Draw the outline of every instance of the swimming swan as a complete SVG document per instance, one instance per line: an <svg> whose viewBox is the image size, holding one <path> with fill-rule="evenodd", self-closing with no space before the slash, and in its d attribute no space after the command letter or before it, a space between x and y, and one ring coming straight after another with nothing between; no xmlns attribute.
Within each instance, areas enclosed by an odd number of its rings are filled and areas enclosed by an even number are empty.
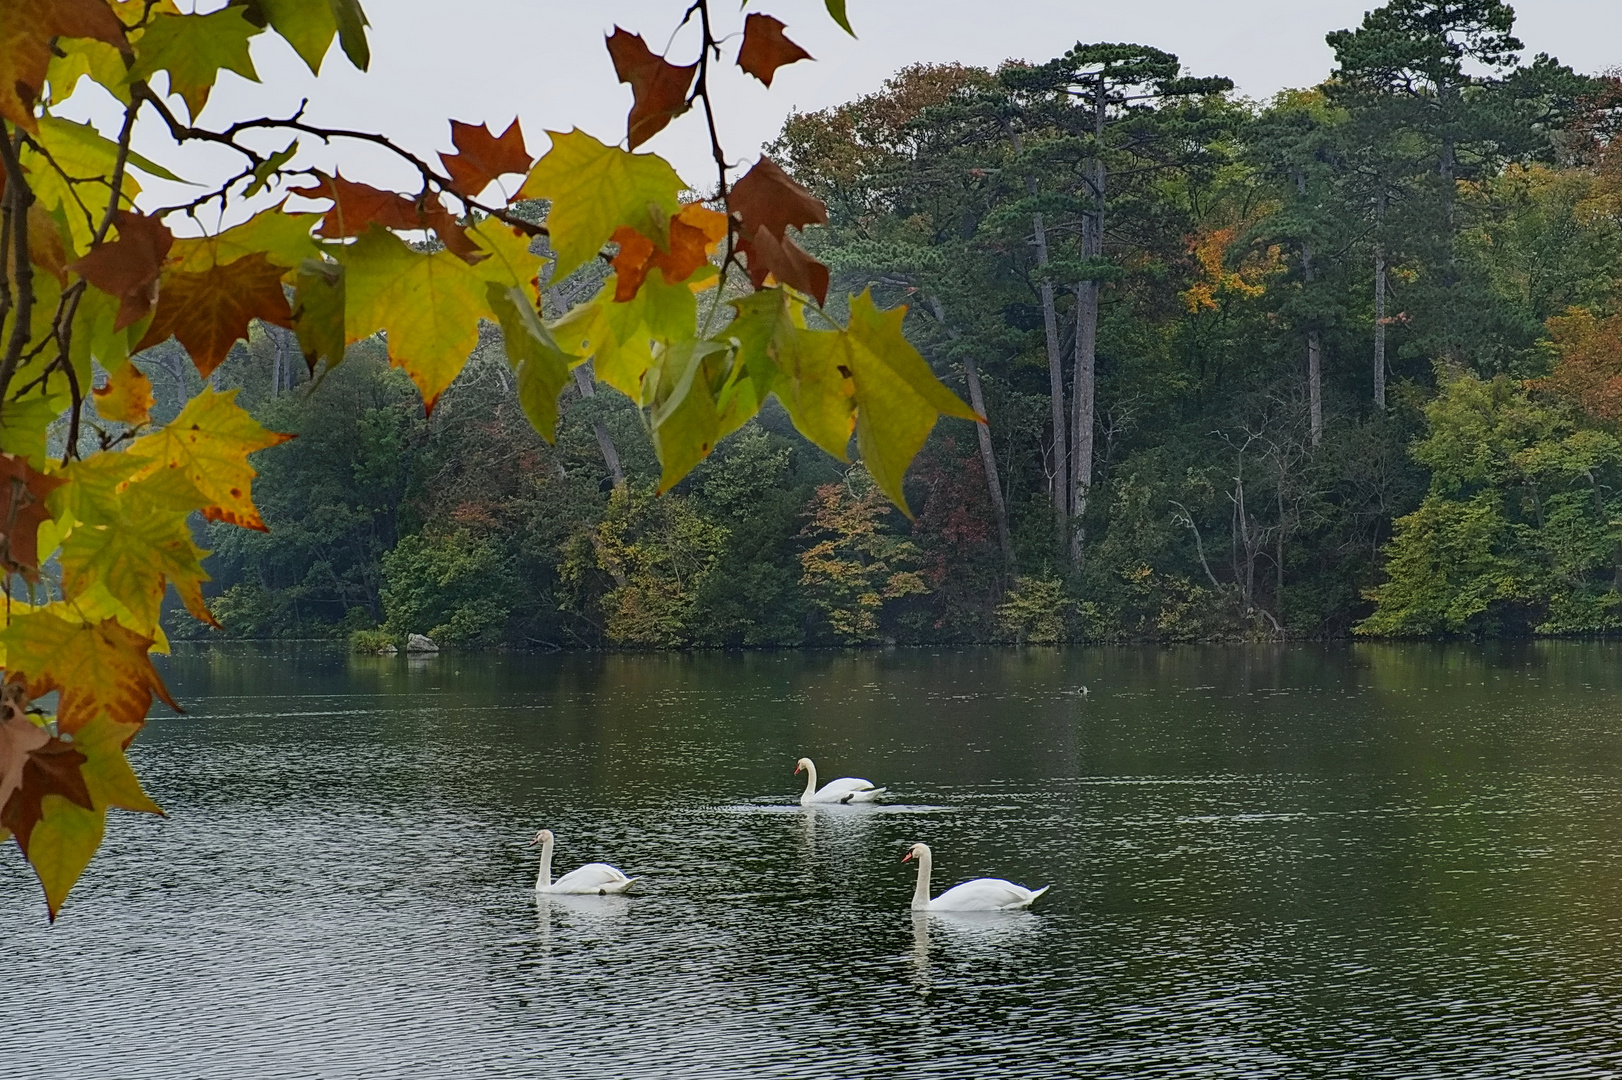
<svg viewBox="0 0 1622 1080"><path fill-rule="evenodd" d="M876 787L868 780L856 778L843 778L832 780L818 791L816 766L809 758L800 758L794 770L796 774L803 770L807 772L807 785L799 800L801 805L834 803L841 804L875 801L886 789Z"/></svg>
<svg viewBox="0 0 1622 1080"><path fill-rule="evenodd" d="M536 892L549 894L600 895L624 893L636 879L628 877L615 867L599 862L586 864L562 876L555 883L551 879L551 866L555 836L550 829L541 829L530 846L541 845L541 860L535 886Z"/></svg>
<svg viewBox="0 0 1622 1080"><path fill-rule="evenodd" d="M931 849L925 843L915 843L903 857L902 863L916 858L918 862L917 882L911 906L913 911L966 911L1019 910L1027 908L1052 886L1045 886L1034 891L1002 879L980 878L961 883L932 899L929 894L932 865Z"/></svg>

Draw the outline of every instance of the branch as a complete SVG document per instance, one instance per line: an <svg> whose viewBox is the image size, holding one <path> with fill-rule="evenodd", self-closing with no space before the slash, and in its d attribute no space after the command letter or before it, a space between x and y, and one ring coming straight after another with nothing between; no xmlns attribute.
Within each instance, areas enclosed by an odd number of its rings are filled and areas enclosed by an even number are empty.
<svg viewBox="0 0 1622 1080"><path fill-rule="evenodd" d="M0 251L0 260L10 255L16 283L14 314L15 321L3 356L0 360L0 400L4 395L30 337L34 298L33 271L29 253L27 211L33 196L24 179L19 159L20 134L15 135L0 123L0 161L6 172L5 210L11 238L11 252Z"/></svg>

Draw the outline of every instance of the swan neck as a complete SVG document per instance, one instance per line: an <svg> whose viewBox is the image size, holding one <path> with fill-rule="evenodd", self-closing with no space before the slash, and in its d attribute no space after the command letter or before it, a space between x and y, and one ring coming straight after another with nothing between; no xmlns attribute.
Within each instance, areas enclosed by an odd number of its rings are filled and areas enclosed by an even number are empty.
<svg viewBox="0 0 1622 1080"><path fill-rule="evenodd" d="M932 868L932 856L927 846L917 858L918 868L916 885L912 905L913 910L923 910L928 908L930 904L930 883Z"/></svg>
<svg viewBox="0 0 1622 1080"><path fill-rule="evenodd" d="M543 841L539 868L536 883L536 888L545 888L551 885L551 866L554 842L550 839Z"/></svg>
<svg viewBox="0 0 1622 1080"><path fill-rule="evenodd" d="M806 772L807 772L807 782L806 787L802 795L802 800L807 799L815 793L817 786L817 773L815 765L808 761Z"/></svg>

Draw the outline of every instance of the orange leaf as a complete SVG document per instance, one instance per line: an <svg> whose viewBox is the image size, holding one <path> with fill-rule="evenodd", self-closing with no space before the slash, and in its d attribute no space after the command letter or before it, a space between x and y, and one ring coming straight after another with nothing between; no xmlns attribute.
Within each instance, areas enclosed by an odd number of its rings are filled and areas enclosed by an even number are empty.
<svg viewBox="0 0 1622 1080"><path fill-rule="evenodd" d="M156 299L157 284L163 263L174 240L173 235L156 216L149 217L118 210L114 221L119 233L117 240L99 245L67 268L100 290L120 299L121 303L114 325L115 332L131 325L147 315Z"/></svg>
<svg viewBox="0 0 1622 1080"><path fill-rule="evenodd" d="M121 723L137 724L143 722L154 694L177 712L181 712L150 660L149 650L154 640L131 630L109 617L97 624L63 619L47 610L16 617L0 634L6 648L7 665L11 678L22 678L29 699L58 691L57 721L59 730L71 734L102 713Z"/></svg>
<svg viewBox="0 0 1622 1080"><path fill-rule="evenodd" d="M27 696L20 681L8 680L0 688L0 808L4 808L22 783L22 773L29 755L46 744L50 739L48 732L30 722L25 713Z"/></svg>
<svg viewBox="0 0 1622 1080"><path fill-rule="evenodd" d="M93 393L97 414L106 420L134 426L147 423L154 400L151 382L133 363L127 362L111 374L106 385L94 389Z"/></svg>
<svg viewBox="0 0 1622 1080"><path fill-rule="evenodd" d="M451 190L468 198L474 198L499 176L510 173L528 173L532 161L525 147L518 119L514 120L500 137L492 136L486 124L476 126L451 120L452 141L459 152L454 155L439 154L440 158L452 181Z"/></svg>
<svg viewBox="0 0 1622 1080"><path fill-rule="evenodd" d="M660 268L668 285L686 281L707 259L726 235L726 217L695 202L687 204L670 222L668 251L659 252L650 239L628 226L618 227L611 239L620 245L620 252L613 261L616 277L615 302L626 302L634 298L650 270L655 267Z"/></svg>
<svg viewBox="0 0 1622 1080"><path fill-rule="evenodd" d="M38 580L37 532L40 524L52 517L45 507L46 496L67 481L35 471L23 457L0 453L0 567L34 581Z"/></svg>
<svg viewBox="0 0 1622 1080"><path fill-rule="evenodd" d="M774 236L768 228L761 225L750 242L739 241L738 249L747 259L751 281L757 289L765 287L769 276L778 282L815 297L820 305L825 303L830 281L828 268L802 249L791 238Z"/></svg>
<svg viewBox="0 0 1622 1080"><path fill-rule="evenodd" d="M133 351L138 351L163 342L173 334L187 350L201 375L206 378L223 362L235 341L245 338L253 318L291 328L291 311L280 281L286 270L271 263L262 252L256 252L199 273L184 272L172 273L163 280L157 311L148 329Z"/></svg>
<svg viewBox="0 0 1622 1080"><path fill-rule="evenodd" d="M769 87L776 69L797 61L814 59L809 53L783 35L785 24L772 16L755 13L746 17L743 42L737 57L737 65Z"/></svg>
<svg viewBox="0 0 1622 1080"><path fill-rule="evenodd" d="M115 46L127 56L131 52L119 22L104 0L4 0L4 18L0 20L0 116L37 135L38 129L33 109L45 81L54 37L93 38Z"/></svg>
<svg viewBox="0 0 1622 1080"><path fill-rule="evenodd" d="M640 35L632 35L617 26L606 42L619 81L629 84L633 91L633 104L627 119L628 148L634 150L688 109L687 92L699 65L676 66L650 51Z"/></svg>

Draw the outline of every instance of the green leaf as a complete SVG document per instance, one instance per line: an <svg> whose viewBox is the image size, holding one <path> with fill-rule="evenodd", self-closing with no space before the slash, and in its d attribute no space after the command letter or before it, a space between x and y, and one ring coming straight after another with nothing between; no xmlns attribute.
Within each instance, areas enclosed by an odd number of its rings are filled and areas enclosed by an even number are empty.
<svg viewBox="0 0 1622 1080"><path fill-rule="evenodd" d="M67 896L98 848L104 832L105 810L88 810L59 795L47 793L41 801L42 818L34 825L29 842L27 856L45 892L50 915L53 920Z"/></svg>
<svg viewBox="0 0 1622 1080"><path fill-rule="evenodd" d="M856 37L849 21L846 10L847 6L847 0L825 0L826 9L835 22L851 36Z"/></svg>
<svg viewBox="0 0 1622 1080"><path fill-rule="evenodd" d="M365 29L369 24L358 0L327 0L337 22L340 45L354 67L362 71L368 70L370 54Z"/></svg>
<svg viewBox="0 0 1622 1080"><path fill-rule="evenodd" d="M502 331L504 346L509 364L517 373L517 390L520 404L534 429L550 443L554 441L558 418L557 398L569 378L571 358L562 352L521 291L492 283L488 285L487 299Z"/></svg>
<svg viewBox="0 0 1622 1080"><path fill-rule="evenodd" d="M392 233L375 225L341 252L340 260L346 268L345 333L349 343L385 330L390 361L405 370L419 388L428 411L461 370L478 341L478 319L488 311L485 281L459 257L445 250L429 254L415 251Z"/></svg>
<svg viewBox="0 0 1622 1080"><path fill-rule="evenodd" d="M253 181L243 193L243 198L251 198L259 192L267 187L272 176L297 153L298 144L296 139L282 150L274 152L262 163L253 170Z"/></svg>
<svg viewBox="0 0 1622 1080"><path fill-rule="evenodd" d="M854 401L848 371L848 342L838 331L808 331L801 326L800 303L779 287L732 302L739 315L724 332L738 342L740 358L746 369L751 392L761 401L769 392L776 395L799 431L814 443L840 460L848 460L847 449L853 428ZM740 386L733 393L744 393Z"/></svg>
<svg viewBox="0 0 1622 1080"><path fill-rule="evenodd" d="M206 15L158 14L136 44L136 61L130 72L131 80L148 80L159 71L168 72L170 92L183 98L193 122L205 105L220 70L229 70L251 81L259 81L250 56L248 40L263 31L247 19L245 8L232 5Z"/></svg>
<svg viewBox="0 0 1622 1080"><path fill-rule="evenodd" d="M48 396L32 393L20 400L11 399L0 403L0 451L26 458L36 467L43 466L46 455L48 427L71 406L72 396L65 387Z"/></svg>
<svg viewBox="0 0 1622 1080"><path fill-rule="evenodd" d="M905 306L882 312L875 307L869 289L851 300L848 331L849 361L857 410L857 439L863 461L879 486L909 516L902 489L905 472L941 413L978 421L978 415L935 378L926 361L904 337L901 329Z"/></svg>
<svg viewBox="0 0 1622 1080"><path fill-rule="evenodd" d="M124 752L125 745L140 729L141 725L120 723L105 716L98 716L74 734L73 746L88 759L79 767L96 810L103 811L111 807L162 815L162 810L146 793L131 769Z"/></svg>
<svg viewBox="0 0 1622 1080"><path fill-rule="evenodd" d="M724 370L725 350L718 342L688 340L670 344L661 360L660 375L651 416L653 443L661 464L660 493L668 491L710 453L720 436L721 423L710 381Z"/></svg>
<svg viewBox="0 0 1622 1080"><path fill-rule="evenodd" d="M634 298L626 303L601 300L602 313L614 336L613 345L597 350L594 370L597 378L629 397L640 406L648 406L654 388L648 384L647 375L671 343L691 340L696 337L697 298L683 282L671 286L665 282L662 269L650 274ZM601 296L611 298L615 288L615 278L611 274Z"/></svg>
<svg viewBox="0 0 1622 1080"><path fill-rule="evenodd" d="M232 263L245 256L260 252L272 264L289 269L300 265L302 260L320 256L321 247L311 234L321 214L288 212L278 205L259 212L249 219L214 236L181 238L173 243L165 273L203 273L215 267Z"/></svg>
<svg viewBox="0 0 1622 1080"><path fill-rule="evenodd" d="M294 329L307 363L311 370L324 358L329 372L341 363L346 353L345 318L345 273L342 264L309 258L300 263L296 277L292 312Z"/></svg>
<svg viewBox="0 0 1622 1080"><path fill-rule="evenodd" d="M528 305L537 306L540 298L538 277L544 257L530 252L531 237L491 216L468 228L467 232L488 257L475 264L475 271L486 281L519 290L524 296Z"/></svg>
<svg viewBox="0 0 1622 1080"><path fill-rule="evenodd" d="M534 166L521 189L518 198L545 198L552 204L546 220L556 260L552 278L558 281L597 254L619 226L630 226L650 239L668 236L668 219L679 211L678 194L687 187L667 161L653 154L635 154L604 144L577 129L568 133L550 132L552 147Z"/></svg>

